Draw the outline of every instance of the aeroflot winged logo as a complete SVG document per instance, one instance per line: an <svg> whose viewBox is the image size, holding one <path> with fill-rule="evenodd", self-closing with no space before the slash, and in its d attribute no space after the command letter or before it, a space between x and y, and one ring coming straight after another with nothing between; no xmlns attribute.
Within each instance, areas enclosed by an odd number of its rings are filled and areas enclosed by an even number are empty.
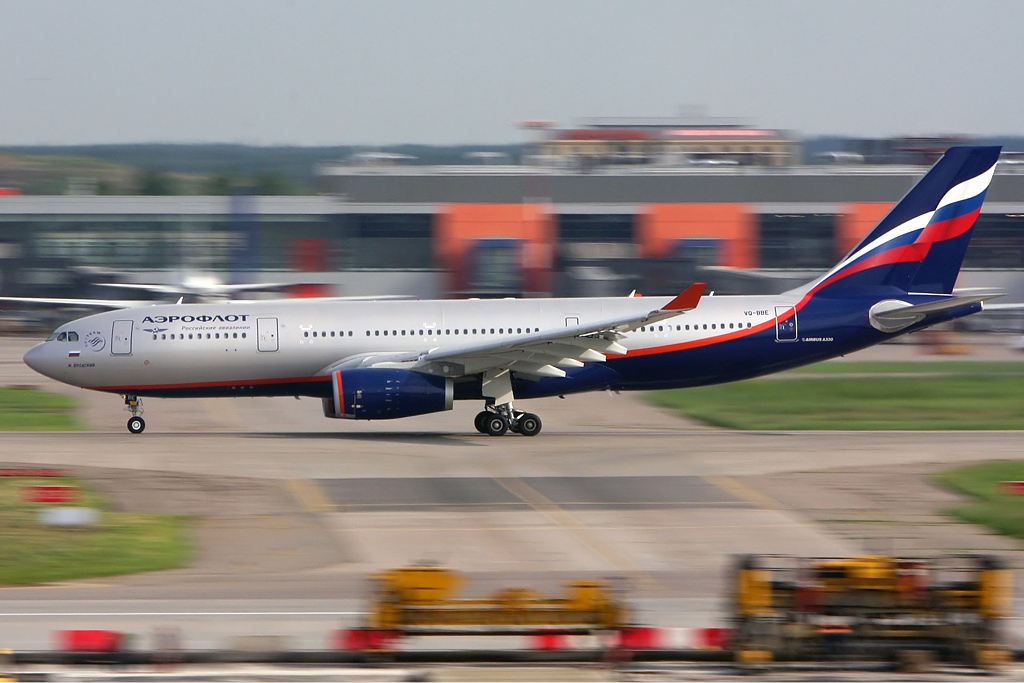
<svg viewBox="0 0 1024 683"><path fill-rule="evenodd" d="M167 316L161 315L144 317L142 323L164 323L181 322L185 323L200 322L204 323L211 322L232 322L247 321L249 314L209 315L184 315L180 316L176 315Z"/></svg>
<svg viewBox="0 0 1024 683"><path fill-rule="evenodd" d="M102 351L105 347L105 339L101 332L95 331L85 335L84 340L89 349L95 352Z"/></svg>

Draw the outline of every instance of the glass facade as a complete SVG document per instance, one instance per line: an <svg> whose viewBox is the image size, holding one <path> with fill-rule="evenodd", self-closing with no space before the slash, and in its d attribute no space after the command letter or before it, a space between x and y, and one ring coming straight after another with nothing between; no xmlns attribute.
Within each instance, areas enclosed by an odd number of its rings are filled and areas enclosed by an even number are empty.
<svg viewBox="0 0 1024 683"><path fill-rule="evenodd" d="M835 264L836 214L763 214L759 216L760 238L760 253L759 264L761 268L778 269L826 269Z"/></svg>
<svg viewBox="0 0 1024 683"><path fill-rule="evenodd" d="M964 267L975 268L1010 269L1024 268L1024 214L981 214L977 222L965 258Z"/></svg>

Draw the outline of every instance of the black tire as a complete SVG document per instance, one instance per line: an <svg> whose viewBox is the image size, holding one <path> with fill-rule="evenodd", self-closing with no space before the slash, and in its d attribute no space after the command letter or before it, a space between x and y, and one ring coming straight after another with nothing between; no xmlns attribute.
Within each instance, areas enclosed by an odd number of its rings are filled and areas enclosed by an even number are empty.
<svg viewBox="0 0 1024 683"><path fill-rule="evenodd" d="M474 419L474 425L477 431L483 434L487 433L485 426L485 421L493 414L488 411L482 411L476 415Z"/></svg>
<svg viewBox="0 0 1024 683"><path fill-rule="evenodd" d="M509 425L504 416L496 413L489 413L487 419L484 423L485 433L491 436L502 436L508 431Z"/></svg>
<svg viewBox="0 0 1024 683"><path fill-rule="evenodd" d="M128 420L127 427L130 433L135 434L141 434L145 429L145 422L142 417L134 416Z"/></svg>
<svg viewBox="0 0 1024 683"><path fill-rule="evenodd" d="M525 436L534 436L541 432L542 427L542 423L540 419L537 415L530 413L526 413L518 419L517 432Z"/></svg>

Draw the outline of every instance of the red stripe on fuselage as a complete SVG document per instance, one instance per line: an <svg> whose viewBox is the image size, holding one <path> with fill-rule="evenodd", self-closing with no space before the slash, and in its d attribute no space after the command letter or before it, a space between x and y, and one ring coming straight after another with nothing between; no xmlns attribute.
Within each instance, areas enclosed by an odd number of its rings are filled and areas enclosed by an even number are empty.
<svg viewBox="0 0 1024 683"><path fill-rule="evenodd" d="M126 386L107 386L85 387L92 390L113 392L120 391L153 390L224 387L281 384L307 382L321 382L330 381L330 377L325 376L309 377L272 378L266 379L239 379L211 382L201 382L170 384L138 385Z"/></svg>
<svg viewBox="0 0 1024 683"><path fill-rule="evenodd" d="M775 326L778 320L785 320L793 314L792 308L786 314L782 316L751 327L723 334L690 341L660 346L629 350L624 357L633 357L659 354L701 347L721 342L728 341L757 333Z"/></svg>

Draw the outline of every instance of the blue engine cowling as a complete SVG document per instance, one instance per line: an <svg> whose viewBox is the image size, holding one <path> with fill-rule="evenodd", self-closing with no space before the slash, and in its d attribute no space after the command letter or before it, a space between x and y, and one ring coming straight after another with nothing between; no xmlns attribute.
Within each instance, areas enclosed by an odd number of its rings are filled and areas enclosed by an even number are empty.
<svg viewBox="0 0 1024 683"><path fill-rule="evenodd" d="M452 409L454 396L453 383L450 378L436 377L406 370L385 368L361 368L336 371L332 374L333 397L322 399L324 415L331 418L364 419L392 419L443 411Z"/></svg>

